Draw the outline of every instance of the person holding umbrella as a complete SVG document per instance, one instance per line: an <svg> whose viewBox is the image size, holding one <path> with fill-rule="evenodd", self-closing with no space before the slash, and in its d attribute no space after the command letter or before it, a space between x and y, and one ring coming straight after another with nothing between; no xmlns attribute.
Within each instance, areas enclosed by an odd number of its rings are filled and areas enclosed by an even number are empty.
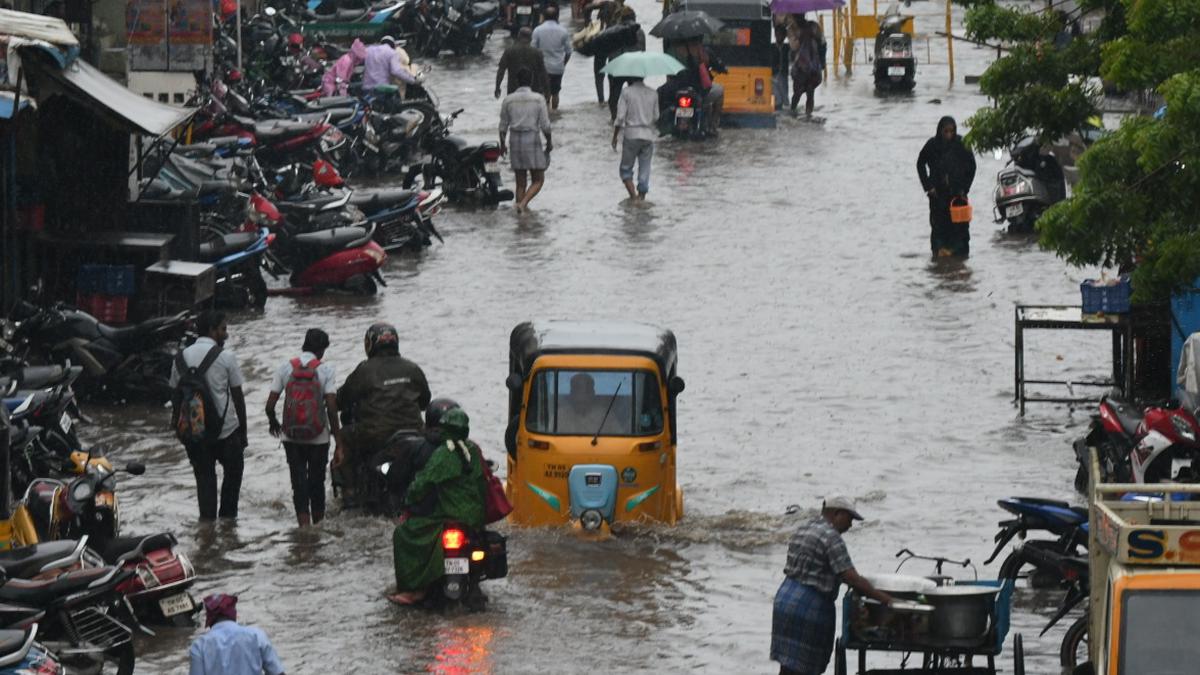
<svg viewBox="0 0 1200 675"><path fill-rule="evenodd" d="M666 54L642 51L627 53L610 62L603 70L611 77L619 77L630 84L621 93L614 119L612 146L615 151L619 137L623 136L623 141L619 173L631 200L635 202L644 202L649 189L650 170L659 113L658 93L644 84L644 77L659 75L669 75L679 72L684 66L676 59ZM633 181L635 161L638 169L636 186Z"/></svg>
<svg viewBox="0 0 1200 675"><path fill-rule="evenodd" d="M844 6L844 0L771 0L770 9L776 17L776 27L781 23L786 30L790 63L786 65L793 84L791 103L792 112L796 114L801 94L806 96L805 114L807 118L811 118L814 106L814 90L820 85L825 64L827 47L820 24L806 19L805 13L834 9ZM786 67L780 63L780 68Z"/></svg>

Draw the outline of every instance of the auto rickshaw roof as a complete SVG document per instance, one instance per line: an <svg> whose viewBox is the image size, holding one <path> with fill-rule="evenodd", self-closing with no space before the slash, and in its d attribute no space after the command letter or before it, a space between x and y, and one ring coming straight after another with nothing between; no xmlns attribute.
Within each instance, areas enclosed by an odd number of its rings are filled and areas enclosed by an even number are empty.
<svg viewBox="0 0 1200 675"><path fill-rule="evenodd" d="M702 11L717 19L724 20L770 20L771 14L769 0L685 0L680 7L685 10Z"/></svg>
<svg viewBox="0 0 1200 675"><path fill-rule="evenodd" d="M674 374L677 358L676 336L669 330L642 323L622 321L591 321L539 320L521 323L513 329L510 339L510 370L526 376L537 357L547 354L613 354L646 356L654 360L665 378Z"/></svg>

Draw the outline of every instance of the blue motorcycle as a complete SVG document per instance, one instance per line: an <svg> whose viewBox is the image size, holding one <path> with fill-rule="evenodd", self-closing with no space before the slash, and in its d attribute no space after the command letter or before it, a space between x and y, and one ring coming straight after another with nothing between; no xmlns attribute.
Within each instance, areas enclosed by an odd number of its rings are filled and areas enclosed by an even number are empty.
<svg viewBox="0 0 1200 675"><path fill-rule="evenodd" d="M214 229L205 230L210 238L199 245L199 261L209 263L216 269L215 304L226 307L261 307L265 305L267 294L267 286L262 274L262 260L275 238L274 234L264 227L256 231L241 231L230 233L222 233Z"/></svg>
<svg viewBox="0 0 1200 675"><path fill-rule="evenodd" d="M1038 498L1009 498L998 500L998 505L1017 517L999 522L1000 530L995 537L996 547L984 564L990 564L1016 536L1024 540L1012 549L1000 566L999 579L1026 580L1032 588L1060 588L1069 582L1063 575L1062 562L1064 557L1086 557L1088 541L1088 512L1086 508L1072 506L1065 502ZM1028 533L1043 531L1055 537L1051 539L1038 539L1026 540Z"/></svg>

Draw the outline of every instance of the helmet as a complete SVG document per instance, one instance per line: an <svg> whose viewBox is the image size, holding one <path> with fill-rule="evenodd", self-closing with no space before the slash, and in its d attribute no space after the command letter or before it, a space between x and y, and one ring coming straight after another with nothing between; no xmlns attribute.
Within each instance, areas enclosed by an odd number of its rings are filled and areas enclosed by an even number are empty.
<svg viewBox="0 0 1200 675"><path fill-rule="evenodd" d="M426 408L425 413L425 424L426 428L431 429L438 428L445 413L451 409L460 407L458 403L451 399L447 398L439 398L431 401Z"/></svg>
<svg viewBox="0 0 1200 675"><path fill-rule="evenodd" d="M455 407L446 411L441 418L441 428L444 436L453 440L464 440L468 438L469 434L469 416L459 407Z"/></svg>
<svg viewBox="0 0 1200 675"><path fill-rule="evenodd" d="M386 35L379 39L381 44L387 44L393 47L397 44L395 38L389 35Z"/></svg>
<svg viewBox="0 0 1200 675"><path fill-rule="evenodd" d="M372 325L367 331L364 340L364 347L368 357L373 356L382 349L398 353L398 333L395 327L390 324L381 322Z"/></svg>
<svg viewBox="0 0 1200 675"><path fill-rule="evenodd" d="M304 40L302 34L297 32L298 33L292 33L288 36L287 41L288 46L297 49L302 48Z"/></svg>

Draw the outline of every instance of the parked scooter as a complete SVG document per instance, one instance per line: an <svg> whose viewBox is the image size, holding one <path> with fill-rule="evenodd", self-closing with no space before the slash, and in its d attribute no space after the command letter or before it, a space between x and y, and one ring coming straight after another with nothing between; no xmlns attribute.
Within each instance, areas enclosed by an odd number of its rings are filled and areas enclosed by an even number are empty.
<svg viewBox="0 0 1200 675"><path fill-rule="evenodd" d="M1047 208L1066 198L1066 182L1061 166L1052 154L1043 154L1039 143L1032 136L1019 141L1012 149L1008 166L998 173L994 195L996 223L1008 222L1008 230L1013 233L1033 233L1035 222Z"/></svg>
<svg viewBox="0 0 1200 675"><path fill-rule="evenodd" d="M267 285L262 275L262 260L276 237L266 227L255 231L242 231L226 233L210 228L205 232L209 239L199 245L199 260L212 264L216 271L214 300L217 305L227 307L264 307L268 293Z"/></svg>
<svg viewBox="0 0 1200 675"><path fill-rule="evenodd" d="M116 399L136 398L164 402L169 399L171 391L169 383L171 360L186 330L189 312L148 320L130 327L116 328L102 323L89 314L61 303L47 307L40 307L21 300L14 308L12 317L18 324L14 337L22 356L35 356L45 363L77 363L84 369L76 388L84 396L107 395Z"/></svg>
<svg viewBox="0 0 1200 675"><path fill-rule="evenodd" d="M879 89L911 91L915 85L916 59L913 52L912 35L903 31L904 25L908 18L900 14L898 3L893 2L879 21L879 29L874 41L874 61L873 70L875 86Z"/></svg>
<svg viewBox="0 0 1200 675"><path fill-rule="evenodd" d="M1181 407L1150 406L1143 411L1115 397L1108 396L1102 399L1086 436L1076 440L1073 446L1079 466L1075 480L1075 489L1085 495L1088 490L1088 470L1091 446L1098 449L1101 471L1105 482L1130 483L1197 482L1200 477L1200 425L1192 413Z"/></svg>
<svg viewBox="0 0 1200 675"><path fill-rule="evenodd" d="M1074 507L1062 501L1031 498L1008 498L997 501L1000 507L1015 515L1016 519L1000 521L1000 531L995 535L996 547L984 564L990 564L1016 536L1023 540L1012 549L1001 565L998 577L1002 579L1027 579L1030 586L1038 588L1060 588L1067 580L1062 577L1061 557L1066 556L1086 556L1088 541L1088 513L1086 508ZM1029 533L1043 531L1054 535L1055 539L1025 539Z"/></svg>

